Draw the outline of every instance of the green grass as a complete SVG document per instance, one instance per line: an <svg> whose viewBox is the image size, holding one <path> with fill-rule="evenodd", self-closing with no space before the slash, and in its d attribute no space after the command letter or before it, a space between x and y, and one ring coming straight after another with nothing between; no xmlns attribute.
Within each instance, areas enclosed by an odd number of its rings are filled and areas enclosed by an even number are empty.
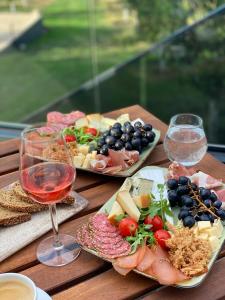
<svg viewBox="0 0 225 300"><path fill-rule="evenodd" d="M40 38L30 43L24 51L14 49L7 53L1 54L0 71L1 80L0 97L0 120L7 121L20 121L28 114L64 95L69 91L77 88L84 82L88 80L92 77L92 71L90 45L89 21L87 13L87 2L83 0L55 0L47 6L40 7L43 15L43 21L46 31ZM96 19L99 66L99 72L123 61L146 47L148 45L137 40L134 27L121 23L121 19L120 15L105 4L103 0L97 4Z"/></svg>

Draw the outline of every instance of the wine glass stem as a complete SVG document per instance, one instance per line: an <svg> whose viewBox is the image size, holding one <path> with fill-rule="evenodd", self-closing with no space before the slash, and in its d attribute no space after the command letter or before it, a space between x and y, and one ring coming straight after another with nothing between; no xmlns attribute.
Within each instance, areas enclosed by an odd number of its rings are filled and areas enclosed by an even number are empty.
<svg viewBox="0 0 225 300"><path fill-rule="evenodd" d="M54 248L58 248L62 247L62 244L59 239L59 234L57 218L56 208L56 204L51 204L53 205L49 205L50 214L51 218L53 232L54 240L54 245L53 243Z"/></svg>

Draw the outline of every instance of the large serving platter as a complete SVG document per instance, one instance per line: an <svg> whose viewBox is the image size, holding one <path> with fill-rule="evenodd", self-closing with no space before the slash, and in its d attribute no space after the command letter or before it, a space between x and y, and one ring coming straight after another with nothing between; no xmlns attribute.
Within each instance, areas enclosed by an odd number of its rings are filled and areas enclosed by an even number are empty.
<svg viewBox="0 0 225 300"><path fill-rule="evenodd" d="M76 167L77 170L80 170L97 174L100 174L113 177L129 177L133 175L141 166L146 160L150 154L156 146L159 140L160 136L160 131L155 129L153 129L156 135L154 141L145 148L140 155L139 160L133 165L127 169L113 174L99 172L91 169L83 168Z"/></svg>
<svg viewBox="0 0 225 300"><path fill-rule="evenodd" d="M158 196L156 187L158 183L165 183L165 177L167 172L167 168L162 168L155 166L148 166L141 169L131 177L143 178L151 180L154 179L153 192L156 197L156 201ZM208 264L208 272L202 275L193 277L192 279L181 282L173 286L180 288L193 288L198 286L205 280L218 256L224 243L225 237L225 228L224 228L217 251L213 252L213 254ZM119 191L119 189L100 209L97 213L103 212L105 213L110 211L112 206L116 199L116 196ZM174 224L176 224L178 220L177 215L179 210L173 208L173 218L167 217L168 221ZM85 247L81 247L86 251L92 254L105 260L110 262L110 261L100 256L96 251L89 249ZM135 269L133 271L148 278L156 280L157 279L147 274L141 272ZM159 173L158 170L161 170L161 176L158 176Z"/></svg>

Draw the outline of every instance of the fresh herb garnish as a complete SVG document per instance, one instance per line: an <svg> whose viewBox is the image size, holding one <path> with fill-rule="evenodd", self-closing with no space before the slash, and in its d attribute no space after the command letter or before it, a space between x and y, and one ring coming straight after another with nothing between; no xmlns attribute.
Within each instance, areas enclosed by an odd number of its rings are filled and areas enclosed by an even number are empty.
<svg viewBox="0 0 225 300"><path fill-rule="evenodd" d="M72 127L68 127L63 130L63 135L74 135L76 137L77 143L82 144L86 144L90 142L91 141L97 141L99 137L91 135L91 134L85 132L84 128L76 129L78 128Z"/></svg>

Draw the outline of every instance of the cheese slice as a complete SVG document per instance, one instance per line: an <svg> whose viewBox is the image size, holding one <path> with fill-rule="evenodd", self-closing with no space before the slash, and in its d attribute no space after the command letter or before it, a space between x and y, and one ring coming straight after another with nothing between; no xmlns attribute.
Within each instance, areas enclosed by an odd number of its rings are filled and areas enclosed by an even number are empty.
<svg viewBox="0 0 225 300"><path fill-rule="evenodd" d="M135 178L132 180L133 190L132 195L135 196L145 194L150 194L152 190L153 185L153 181L151 180L140 178Z"/></svg>
<svg viewBox="0 0 225 300"><path fill-rule="evenodd" d="M84 161L82 167L84 168L88 168L86 169L90 168L90 166L91 154L87 154Z"/></svg>
<svg viewBox="0 0 225 300"><path fill-rule="evenodd" d="M79 152L85 155L87 155L89 151L89 145L85 144L77 144L77 148Z"/></svg>
<svg viewBox="0 0 225 300"><path fill-rule="evenodd" d="M219 220L215 220L213 224L213 228L216 228L217 236L220 237L221 237L222 234L224 229L222 224L220 220L218 219Z"/></svg>
<svg viewBox="0 0 225 300"><path fill-rule="evenodd" d="M198 235L198 237L204 240L208 240L209 239L209 235L206 233L202 233Z"/></svg>
<svg viewBox="0 0 225 300"><path fill-rule="evenodd" d="M84 161L85 157L82 153L79 153L79 155L75 156L74 155L73 162L76 168L77 167L81 167Z"/></svg>
<svg viewBox="0 0 225 300"><path fill-rule="evenodd" d="M124 114L120 115L117 119L117 122L121 123L123 125L125 122L130 121L129 114Z"/></svg>
<svg viewBox="0 0 225 300"><path fill-rule="evenodd" d="M219 243L220 245L219 240L217 237L213 236L212 236L210 237L209 238L209 242L213 252L217 250L219 247Z"/></svg>
<svg viewBox="0 0 225 300"><path fill-rule="evenodd" d="M123 191L124 190L129 192L132 186L132 182L131 178L126 178L124 182L120 188L119 191Z"/></svg>
<svg viewBox="0 0 225 300"><path fill-rule="evenodd" d="M126 213L132 218L136 221L138 222L138 221L140 217L140 212L133 200L129 192L127 191L120 191L117 195L116 199Z"/></svg>
<svg viewBox="0 0 225 300"><path fill-rule="evenodd" d="M76 128L79 129L83 127L88 127L89 125L88 119L85 117L78 119L75 124Z"/></svg>
<svg viewBox="0 0 225 300"><path fill-rule="evenodd" d="M200 221L199 220L198 225L199 232L204 232L206 230L211 228L211 224L210 221Z"/></svg>
<svg viewBox="0 0 225 300"><path fill-rule="evenodd" d="M108 218L111 223L115 223L116 222L115 218L120 215L123 214L124 214L124 212L122 208L118 202L116 200L113 204L110 212Z"/></svg>

